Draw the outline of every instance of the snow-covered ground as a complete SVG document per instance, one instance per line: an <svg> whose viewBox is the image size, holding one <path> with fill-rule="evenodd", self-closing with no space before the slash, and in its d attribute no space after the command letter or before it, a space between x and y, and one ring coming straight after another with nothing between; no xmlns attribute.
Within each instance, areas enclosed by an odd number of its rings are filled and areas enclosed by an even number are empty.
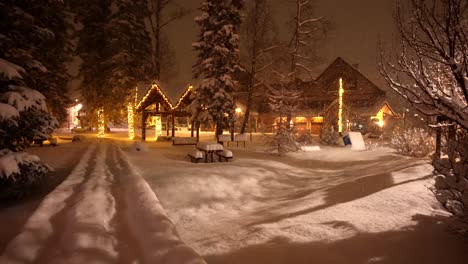
<svg viewBox="0 0 468 264"><path fill-rule="evenodd" d="M30 150L59 171L68 171L68 177L36 206L35 212L28 213L22 229L15 231L0 258L1 263L204 263L200 256L210 263L466 263L468 259L467 243L446 230L447 213L441 209L428 188L432 184L430 176L432 169L427 160L406 158L395 154L390 148L379 148L369 151L354 151L348 148L314 147L283 157L277 157L261 151L263 147L258 136L246 148L230 146L235 159L228 163L190 163L187 154L194 146L173 146L168 142L147 143L137 147L120 132L108 135L115 139L68 144L57 147L34 148ZM202 133L202 141L210 141L212 134ZM1 217L10 215L12 211L0 210Z"/></svg>
<svg viewBox="0 0 468 264"><path fill-rule="evenodd" d="M192 164L188 161L187 154L194 146L172 146L168 143L147 143L147 152L135 152L126 143L122 143L131 160L153 189L176 226L183 240L205 258L208 263L314 263L438 263L442 262L461 263L468 261L468 252L464 243L445 231L440 221L448 216L439 206L429 189L432 169L427 160L411 159L394 154L392 150L383 148L370 151L355 151L344 148L323 147L310 151L297 153L281 158L260 152L258 145L245 148L230 147L234 153L234 161L229 163Z"/></svg>

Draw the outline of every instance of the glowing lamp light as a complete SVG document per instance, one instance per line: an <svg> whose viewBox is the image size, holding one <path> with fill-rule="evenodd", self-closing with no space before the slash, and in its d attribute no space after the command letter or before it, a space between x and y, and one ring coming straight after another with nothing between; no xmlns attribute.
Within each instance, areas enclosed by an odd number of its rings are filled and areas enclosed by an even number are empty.
<svg viewBox="0 0 468 264"><path fill-rule="evenodd" d="M344 92L343 85L343 81L341 77L339 80L339 103L338 122L338 132L343 132L343 96Z"/></svg>
<svg viewBox="0 0 468 264"><path fill-rule="evenodd" d="M128 116L128 132L129 138L133 140L135 137L134 117L134 111L133 106L131 102L129 102L127 106Z"/></svg>
<svg viewBox="0 0 468 264"><path fill-rule="evenodd" d="M105 126L104 113L104 109L102 108L98 110L98 138L104 138L105 136Z"/></svg>
<svg viewBox="0 0 468 264"><path fill-rule="evenodd" d="M82 109L83 105L81 104L77 104L75 107L75 111L78 111Z"/></svg>
<svg viewBox="0 0 468 264"><path fill-rule="evenodd" d="M379 120L376 123L378 126L382 128L385 124L384 119L384 112L381 108L381 111L380 109L376 116L372 116L371 119L372 120Z"/></svg>
<svg viewBox="0 0 468 264"><path fill-rule="evenodd" d="M235 112L238 114L242 113L242 109L238 107L238 108L235 109Z"/></svg>

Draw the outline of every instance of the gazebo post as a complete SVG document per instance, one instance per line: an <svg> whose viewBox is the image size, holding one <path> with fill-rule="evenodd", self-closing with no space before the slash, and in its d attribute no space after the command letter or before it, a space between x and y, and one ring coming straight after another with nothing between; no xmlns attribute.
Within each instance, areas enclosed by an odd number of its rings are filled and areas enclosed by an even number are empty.
<svg viewBox="0 0 468 264"><path fill-rule="evenodd" d="M169 115L166 115L166 135L168 138L169 134Z"/></svg>
<svg viewBox="0 0 468 264"><path fill-rule="evenodd" d="M172 137L175 137L175 121L174 114L173 112L171 116L172 128Z"/></svg>
<svg viewBox="0 0 468 264"><path fill-rule="evenodd" d="M142 128L141 133L142 133L141 136L142 141L145 141L146 139L146 124L147 114L145 110L142 110L142 117L141 130Z"/></svg>

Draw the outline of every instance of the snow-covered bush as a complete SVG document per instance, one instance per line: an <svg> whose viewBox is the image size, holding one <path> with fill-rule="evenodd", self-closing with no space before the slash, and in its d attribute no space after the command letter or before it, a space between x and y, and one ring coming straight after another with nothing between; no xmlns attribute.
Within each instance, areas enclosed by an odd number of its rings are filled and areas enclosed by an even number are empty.
<svg viewBox="0 0 468 264"><path fill-rule="evenodd" d="M391 145L399 154L415 157L425 157L434 151L435 142L433 137L427 130L420 128L410 128L402 131L398 130L394 132L391 141Z"/></svg>
<svg viewBox="0 0 468 264"><path fill-rule="evenodd" d="M446 146L442 150L444 155L440 158L436 157L433 162L436 177L435 180L435 187L434 191L438 200L444 207L455 215L462 217L465 217L468 222L468 131L460 128L456 132L453 137L448 137Z"/></svg>
<svg viewBox="0 0 468 264"><path fill-rule="evenodd" d="M41 183L41 182L46 176L50 168L43 164L37 156L29 154L25 152L14 152L4 149L0 151L0 200L20 198L24 196L34 187Z"/></svg>

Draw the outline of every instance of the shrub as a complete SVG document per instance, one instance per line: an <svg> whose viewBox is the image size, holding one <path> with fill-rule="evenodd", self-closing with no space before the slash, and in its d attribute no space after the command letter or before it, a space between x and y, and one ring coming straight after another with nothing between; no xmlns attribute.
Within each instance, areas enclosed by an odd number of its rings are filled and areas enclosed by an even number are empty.
<svg viewBox="0 0 468 264"><path fill-rule="evenodd" d="M425 157L434 151L435 142L433 138L428 131L421 128L410 128L402 131L398 130L394 132L391 141L391 146L399 153L403 155L415 157Z"/></svg>

